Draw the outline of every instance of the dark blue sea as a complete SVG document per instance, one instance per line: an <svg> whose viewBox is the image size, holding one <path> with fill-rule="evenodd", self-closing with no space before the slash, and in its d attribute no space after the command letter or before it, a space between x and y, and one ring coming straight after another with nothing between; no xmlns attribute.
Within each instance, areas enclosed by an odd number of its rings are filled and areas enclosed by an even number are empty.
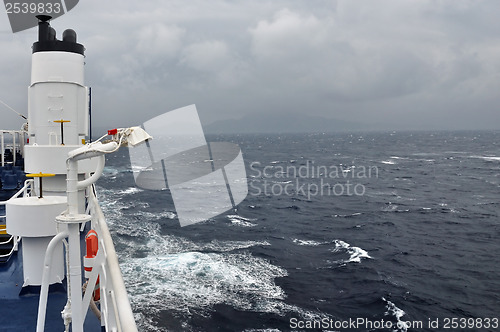
<svg viewBox="0 0 500 332"><path fill-rule="evenodd" d="M236 209L205 222L181 228L169 191L150 191L136 188L126 149L108 158L104 176L98 183L99 196L113 236L136 319L141 331L448 331L500 331L500 132L412 132L209 136L206 140L232 142L240 145L246 165L249 195Z"/></svg>

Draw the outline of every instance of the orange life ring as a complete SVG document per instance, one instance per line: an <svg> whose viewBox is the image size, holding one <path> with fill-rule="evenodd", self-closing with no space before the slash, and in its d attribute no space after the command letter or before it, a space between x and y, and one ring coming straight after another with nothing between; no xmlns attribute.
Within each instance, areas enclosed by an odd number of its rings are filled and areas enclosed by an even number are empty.
<svg viewBox="0 0 500 332"><path fill-rule="evenodd" d="M89 260L94 258L97 254L98 248L98 239L97 234L95 230L90 230L87 234L85 238L86 244L86 254L85 259ZM94 291L94 300L96 301L100 300L100 293L99 276L98 276L96 284ZM84 269L89 276L92 271L92 266L84 265Z"/></svg>
<svg viewBox="0 0 500 332"><path fill-rule="evenodd" d="M98 249L98 241L97 234L95 230L91 229L87 234L85 239L86 241L86 252L87 256L85 257L89 257L96 256Z"/></svg>

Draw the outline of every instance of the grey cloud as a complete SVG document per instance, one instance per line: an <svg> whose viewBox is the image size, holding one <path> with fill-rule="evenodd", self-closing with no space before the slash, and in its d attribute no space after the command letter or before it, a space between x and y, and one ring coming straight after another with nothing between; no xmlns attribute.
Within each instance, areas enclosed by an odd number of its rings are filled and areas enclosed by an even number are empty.
<svg viewBox="0 0 500 332"><path fill-rule="evenodd" d="M499 3L495 1L424 0L420 1L383 0L373 1L306 1L292 0L254 1L193 0L188 2L179 0L107 1L88 0L79 4L70 12L53 23L60 34L66 28L74 28L87 48L87 83L93 87L96 123L106 126L134 125L169 110L196 103L203 123L247 116L263 112L289 112L381 124L385 129L412 128L427 128L430 123L437 128L498 128L499 115L491 110L500 103L500 47ZM26 107L26 86L29 79L29 46L36 37L35 30L16 36L2 34L0 97L7 101L3 91L8 91L10 102L16 109ZM18 123L0 109L4 124Z"/></svg>

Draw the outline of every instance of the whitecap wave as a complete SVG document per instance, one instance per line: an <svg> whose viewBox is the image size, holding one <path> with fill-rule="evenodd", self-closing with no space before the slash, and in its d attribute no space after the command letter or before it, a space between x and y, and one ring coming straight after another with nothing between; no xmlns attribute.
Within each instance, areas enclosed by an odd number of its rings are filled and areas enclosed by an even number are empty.
<svg viewBox="0 0 500 332"><path fill-rule="evenodd" d="M128 195L138 193L144 191L144 190L137 187L130 187L126 189L116 192L118 194L124 195Z"/></svg>
<svg viewBox="0 0 500 332"><path fill-rule="evenodd" d="M474 155L469 157L472 158L482 159L486 161L496 162L500 161L500 157L498 156L478 156Z"/></svg>
<svg viewBox="0 0 500 332"><path fill-rule="evenodd" d="M318 246L326 243L324 242L319 242L312 240L303 240L294 238L293 240L292 238L293 243L294 243L301 246Z"/></svg>
<svg viewBox="0 0 500 332"><path fill-rule="evenodd" d="M160 226L156 223L148 223L143 228L131 227L127 225L120 225L120 229L116 231L119 234L126 231L126 234L141 238L145 240L139 243L130 243L128 238L117 240L125 248L121 253L124 258L133 258L136 252L146 252L151 256L160 256L190 252L217 253L233 252L239 250L246 249L257 246L269 246L270 242L264 241L225 241L213 240L209 242L194 242L186 238L177 236L160 234Z"/></svg>
<svg viewBox="0 0 500 332"><path fill-rule="evenodd" d="M105 166L103 170L103 177L107 177L112 179L116 178L118 174L123 173L128 173L133 171L133 167L132 169L128 166L121 167Z"/></svg>
<svg viewBox="0 0 500 332"><path fill-rule="evenodd" d="M399 206L395 204L391 203L389 203L383 208L382 209L383 212L410 212L410 209L399 209Z"/></svg>
<svg viewBox="0 0 500 332"><path fill-rule="evenodd" d="M335 249L330 250L335 253L340 252L343 248L350 255L349 259L340 261L342 263L348 263L352 262L361 263L361 259L365 258L366 259L372 259L372 258L368 253L368 252L358 247L354 247L349 244L349 243L339 240L334 241L335 245Z"/></svg>
<svg viewBox="0 0 500 332"><path fill-rule="evenodd" d="M335 218L348 218L358 216L363 214L361 212L358 212L350 214L342 215L336 214L332 216Z"/></svg>
<svg viewBox="0 0 500 332"><path fill-rule="evenodd" d="M119 170L115 168L106 166L103 170L103 176L106 177L116 177L116 176L119 172Z"/></svg>
<svg viewBox="0 0 500 332"><path fill-rule="evenodd" d="M397 325L398 329L392 331L401 331L406 332L408 328L407 327L405 323L401 318L406 314L403 310L399 308L392 302L387 300L383 297L382 299L388 304L386 306L387 310L385 313L386 316L392 315L393 316L397 319Z"/></svg>
<svg viewBox="0 0 500 332"><path fill-rule="evenodd" d="M250 221L255 221L258 219L253 219L247 218L237 215L227 215L226 217L231 221L232 225L243 227L254 227L258 225Z"/></svg>
<svg viewBox="0 0 500 332"><path fill-rule="evenodd" d="M288 275L286 270L275 266L262 259L254 257L248 253L239 254L188 252L157 256L149 256L144 258L130 259L122 264L123 274L127 276L127 289L132 295L132 302L145 304L153 309L165 309L188 312L192 308L210 309L213 305L222 303L230 305L241 310L256 310L260 302L277 301L285 299L285 292L273 282L275 278Z"/></svg>
<svg viewBox="0 0 500 332"><path fill-rule="evenodd" d="M271 181L272 183L281 184L288 184L293 182L290 180L288 181Z"/></svg>

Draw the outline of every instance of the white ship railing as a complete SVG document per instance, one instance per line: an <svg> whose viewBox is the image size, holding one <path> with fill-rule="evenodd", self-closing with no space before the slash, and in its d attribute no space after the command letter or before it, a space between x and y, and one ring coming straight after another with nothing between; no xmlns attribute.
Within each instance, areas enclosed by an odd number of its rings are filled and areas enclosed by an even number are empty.
<svg viewBox="0 0 500 332"><path fill-rule="evenodd" d="M137 328L124 283L113 242L105 219L96 197L94 184L102 174L105 162L105 154L116 152L122 143L139 144L151 137L140 128L134 133L135 127L120 131L117 140L104 144L98 141L76 149L68 153L67 166L67 209L55 218L59 225L67 225L66 229L60 229L58 234L50 241L46 250L39 303L37 323L37 332L44 332L47 303L49 280L53 254L57 244L67 238L66 249L66 266L68 282L68 301L62 313L67 332L70 325L73 332L83 332L83 326L89 307L94 311L107 331L117 331L136 332ZM98 249L95 257L89 254L84 260L88 279L84 286L84 295L82 300L81 268L82 264L80 249L80 225L91 220L91 227L97 233L98 243ZM97 157L97 167L93 175L84 180L78 181L78 161ZM78 190L86 190L88 195L87 200L88 206L85 214L80 214L78 210ZM98 278L100 286L100 312L95 303L93 294Z"/></svg>
<svg viewBox="0 0 500 332"><path fill-rule="evenodd" d="M107 332L138 332L119 265L116 252L105 218L99 205L92 184L89 188L87 211L90 215L92 228L98 235L98 251L92 266L92 271L85 286L83 299L78 307L73 304L74 309L65 308L62 313L67 329L71 320L79 316L78 320L83 323L90 308L95 312ZM37 331L44 331L48 289L48 276L50 269L54 245L70 235L65 231L57 234L49 244L46 254L40 297L37 327ZM93 292L99 278L100 288L100 309L98 309L93 299ZM83 312L75 311L79 306ZM80 300L82 292L79 292L79 296ZM76 291L72 289L70 293Z"/></svg>
<svg viewBox="0 0 500 332"><path fill-rule="evenodd" d="M9 199L14 199L19 197L22 195L23 197L27 197L30 193L33 187L34 180L26 180L24 186ZM11 250L8 254L0 255L0 258L9 257L13 252L18 250L18 244L21 238L22 237L16 236L11 236L7 241L1 242L0 241L0 245L9 243L12 239L14 240L14 244ZM7 202L7 201L0 201L0 206L5 206ZM6 218L6 215L0 215L0 220L1 218L4 222Z"/></svg>
<svg viewBox="0 0 500 332"><path fill-rule="evenodd" d="M19 130L21 131L7 130L0 130L0 149L1 147L0 154L0 166L5 166L5 158L4 154L6 148L12 148L13 158L13 164L15 164L17 156L15 152L19 152L22 156L24 153L25 131ZM12 136L12 142L5 142L5 134L8 134Z"/></svg>
<svg viewBox="0 0 500 332"><path fill-rule="evenodd" d="M93 187L89 194L89 211L92 217L92 228L96 231L98 236L99 248L95 263L89 281L83 302L83 308L87 311L93 289L97 279L97 274L99 274L101 293L101 300L100 306L102 323L107 327L106 331L119 331L136 332L137 328L134 318L119 265L118 259L110 233L105 219L94 192Z"/></svg>
<svg viewBox="0 0 500 332"><path fill-rule="evenodd" d="M26 180L23 187L16 192L16 193L8 200L17 198L21 196L26 197L30 194L33 187L34 181L33 179L29 179L31 180ZM5 206L8 201L9 200L5 201L0 201L0 205L3 206ZM6 216L4 215L0 215L0 218L6 218Z"/></svg>

